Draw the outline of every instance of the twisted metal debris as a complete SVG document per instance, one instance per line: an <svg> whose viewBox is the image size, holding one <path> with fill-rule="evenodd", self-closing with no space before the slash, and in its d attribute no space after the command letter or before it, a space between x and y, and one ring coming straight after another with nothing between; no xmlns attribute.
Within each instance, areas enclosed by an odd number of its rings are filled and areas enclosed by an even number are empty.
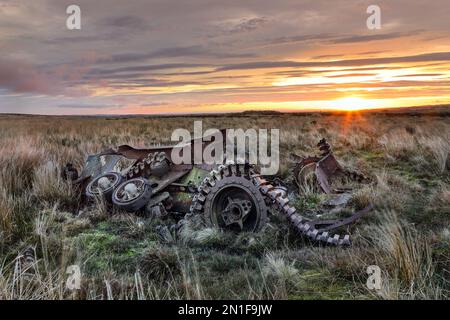
<svg viewBox="0 0 450 320"><path fill-rule="evenodd" d="M250 181L255 185L264 196L267 203L274 203L277 207L279 211L290 223L297 232L304 235L311 240L332 245L350 245L350 234L345 234L341 235L332 233L331 231L340 227L351 224L372 209L371 205L349 217L345 219L321 220L310 220L299 214L295 208L289 205L289 201L287 193L274 186L267 180L255 172L254 168L248 165L238 165L231 163L227 165L222 165L216 170L212 171L209 177L206 177L198 188L199 194L194 197L192 206L190 211L192 215L205 214L204 210L204 206L210 193L216 185L222 181L230 178L234 181L238 177Z"/></svg>
<svg viewBox="0 0 450 320"><path fill-rule="evenodd" d="M287 189L277 185L271 177L261 176L253 165L228 162L216 167L204 164L191 164L175 165L170 158L174 147L170 146L137 149L124 145L115 150L110 149L96 155L89 156L80 176L70 163L63 171L64 177L70 180L77 186L84 196L83 200L87 203L94 197L102 196L113 205L129 212L144 211L151 215L166 217L170 212L177 219L179 227L191 216L201 217L207 225L235 232L247 231L259 232L270 218L268 207L273 208L289 222L293 229L310 240L327 245L350 245L350 234L336 234L337 229L351 224L371 210L371 205L345 219L316 220L309 219L297 212L296 208L290 205ZM324 138L318 144L321 155L303 158L297 157L298 161L293 170L295 182L300 189L308 178L313 178L318 187L318 192L333 193L349 191L335 187L332 180L339 176L358 182L362 182L368 179L358 173L342 168L334 157L330 146ZM201 145L207 147L207 142ZM120 163L125 160L125 165Z"/></svg>

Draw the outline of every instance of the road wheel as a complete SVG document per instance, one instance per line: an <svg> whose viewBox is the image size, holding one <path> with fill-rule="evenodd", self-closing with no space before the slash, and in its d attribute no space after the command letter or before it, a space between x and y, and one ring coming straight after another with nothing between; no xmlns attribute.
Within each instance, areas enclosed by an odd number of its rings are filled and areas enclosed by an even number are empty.
<svg viewBox="0 0 450 320"><path fill-rule="evenodd" d="M112 201L116 206L125 210L129 212L133 212L137 211L145 206L151 198L152 192L150 184L148 180L141 177L128 180L119 185L114 191L112 197Z"/></svg>
<svg viewBox="0 0 450 320"><path fill-rule="evenodd" d="M227 230L240 232L245 231L255 232L260 231L266 222L268 209L263 196L258 187L253 184L252 179L253 172L248 165L222 165L216 170L212 171L208 177L202 182L198 189L198 193L194 196L191 208L191 213L196 214L201 214L208 225Z"/></svg>
<svg viewBox="0 0 450 320"><path fill-rule="evenodd" d="M86 195L91 198L100 197L104 197L107 201L111 201L112 194L114 190L117 186L121 184L124 178L120 174L116 172L109 172L103 174L96 177L87 185L86 190Z"/></svg>

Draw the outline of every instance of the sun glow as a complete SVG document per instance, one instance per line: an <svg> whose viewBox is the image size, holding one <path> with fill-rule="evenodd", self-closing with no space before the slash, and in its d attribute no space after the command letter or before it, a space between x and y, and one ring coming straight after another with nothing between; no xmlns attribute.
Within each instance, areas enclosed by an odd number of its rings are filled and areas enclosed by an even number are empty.
<svg viewBox="0 0 450 320"><path fill-rule="evenodd" d="M366 109L376 108L377 106L377 101L375 100L366 99L357 97L345 97L347 98L342 98L334 100L329 101L328 103L328 107L332 109L347 111L356 111Z"/></svg>

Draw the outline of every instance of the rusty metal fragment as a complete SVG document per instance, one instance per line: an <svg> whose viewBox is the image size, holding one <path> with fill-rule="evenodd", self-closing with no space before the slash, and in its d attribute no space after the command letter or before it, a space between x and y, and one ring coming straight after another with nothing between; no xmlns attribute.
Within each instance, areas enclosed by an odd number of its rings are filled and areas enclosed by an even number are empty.
<svg viewBox="0 0 450 320"><path fill-rule="evenodd" d="M321 152L320 156L311 156L303 158L296 155L293 156L298 160L293 170L294 180L298 188L303 189L308 182L312 182L318 186L319 191L326 193L326 194L337 193L348 191L348 189L334 188L331 183L333 179L339 177L343 178L360 183L368 181L370 180L368 178L359 173L343 168L335 158L330 145L325 139L321 139L317 145Z"/></svg>

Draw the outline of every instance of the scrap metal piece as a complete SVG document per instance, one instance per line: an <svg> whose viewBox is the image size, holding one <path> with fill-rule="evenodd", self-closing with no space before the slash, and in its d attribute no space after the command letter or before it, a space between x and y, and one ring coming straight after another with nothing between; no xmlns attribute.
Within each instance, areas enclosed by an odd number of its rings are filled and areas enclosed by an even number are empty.
<svg viewBox="0 0 450 320"><path fill-rule="evenodd" d="M168 213L163 204L161 203L158 204L151 207L150 208L146 207L146 213L150 214L150 216L159 218L163 218L167 217Z"/></svg>
<svg viewBox="0 0 450 320"><path fill-rule="evenodd" d="M311 240L330 245L350 245L350 236L347 234L342 235L336 234L328 234L332 231L344 226L347 226L355 222L364 215L371 211L373 207L370 205L362 210L345 219L321 220L311 220L304 217L297 213L295 208L289 205L289 200L286 194L281 192L267 192L267 188L268 182L261 184L260 179L254 182L259 188L262 193L271 198L272 202L278 204L278 209L280 213L284 215L296 231L304 235Z"/></svg>
<svg viewBox="0 0 450 320"><path fill-rule="evenodd" d="M313 227L316 228L321 232L334 230L341 227L349 225L355 222L365 215L372 211L374 205L370 204L363 209L358 211L349 217L342 219L319 220L313 220L308 223Z"/></svg>
<svg viewBox="0 0 450 320"><path fill-rule="evenodd" d="M343 193L335 196L325 202L324 205L330 207L344 207L352 198L352 194L348 193Z"/></svg>
<svg viewBox="0 0 450 320"><path fill-rule="evenodd" d="M86 179L94 178L103 174L114 171L115 166L122 157L118 155L107 155L98 154L94 155L88 155L85 166L80 174L79 178L74 182L75 184L82 181Z"/></svg>
<svg viewBox="0 0 450 320"><path fill-rule="evenodd" d="M147 205L146 204L146 208L150 208L161 203L166 200L169 199L170 195L168 192L163 192L151 198Z"/></svg>
<svg viewBox="0 0 450 320"><path fill-rule="evenodd" d="M339 175L346 177L351 181L362 182L370 181L369 179L359 173L346 169L341 166L334 156L330 144L325 139L321 139L317 145L322 154L318 157L316 156L312 156L304 158L294 155L293 158L300 159L293 169L294 181L299 189L304 189L306 184L310 183L317 184L321 192L328 194L345 191L340 189L333 189L331 183L334 178Z"/></svg>

